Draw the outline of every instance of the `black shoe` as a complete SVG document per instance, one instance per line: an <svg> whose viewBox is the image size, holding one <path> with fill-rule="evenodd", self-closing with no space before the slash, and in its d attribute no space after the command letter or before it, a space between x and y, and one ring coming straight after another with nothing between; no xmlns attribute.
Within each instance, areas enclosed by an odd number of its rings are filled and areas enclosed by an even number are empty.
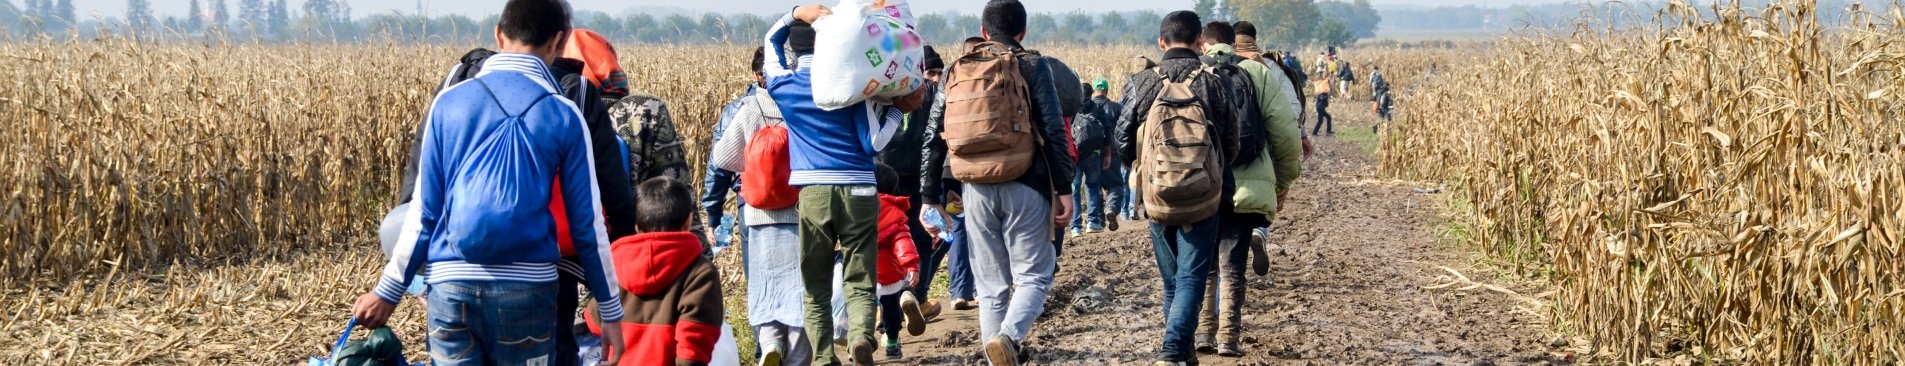
<svg viewBox="0 0 1905 366"><path fill-rule="evenodd" d="M1216 354L1219 356L1233 358L1243 357L1245 354L1239 344L1235 343L1225 343L1217 346Z"/></svg>
<svg viewBox="0 0 1905 366"><path fill-rule="evenodd" d="M889 359L896 359L903 358L902 351L900 346L896 341L888 344L885 351L885 357Z"/></svg>
<svg viewBox="0 0 1905 366"><path fill-rule="evenodd" d="M1119 218L1114 215L1106 220L1106 228L1110 231L1117 231L1119 227Z"/></svg>
<svg viewBox="0 0 1905 366"><path fill-rule="evenodd" d="M1194 348L1197 353L1213 353L1217 351L1216 347L1214 345L1210 335L1202 334L1198 334L1194 336Z"/></svg>

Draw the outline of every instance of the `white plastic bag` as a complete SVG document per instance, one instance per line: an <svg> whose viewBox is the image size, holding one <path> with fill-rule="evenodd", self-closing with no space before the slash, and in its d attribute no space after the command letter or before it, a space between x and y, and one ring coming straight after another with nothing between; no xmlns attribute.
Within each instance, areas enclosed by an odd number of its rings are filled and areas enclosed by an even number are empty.
<svg viewBox="0 0 1905 366"><path fill-rule="evenodd" d="M906 0L843 0L832 9L833 14L819 19L812 25L816 32L814 63L812 68L813 98L817 106L829 110L844 108L869 99L888 100L907 95L918 89L924 81L924 43L915 27L916 22Z"/></svg>
<svg viewBox="0 0 1905 366"><path fill-rule="evenodd" d="M833 287L833 295L831 301L833 305L833 339L838 340L845 340L849 331L845 289L844 291L844 267L842 263L836 262L834 266Z"/></svg>
<svg viewBox="0 0 1905 366"><path fill-rule="evenodd" d="M724 321L721 330L721 334L716 345L715 344L709 366L741 366L739 355L739 350L734 337L734 329Z"/></svg>

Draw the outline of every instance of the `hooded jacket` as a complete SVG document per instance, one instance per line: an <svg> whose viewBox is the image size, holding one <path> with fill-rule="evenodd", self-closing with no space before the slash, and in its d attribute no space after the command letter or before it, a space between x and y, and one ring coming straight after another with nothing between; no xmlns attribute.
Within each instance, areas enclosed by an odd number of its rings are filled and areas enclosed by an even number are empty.
<svg viewBox="0 0 1905 366"><path fill-rule="evenodd" d="M1237 188L1233 195L1233 212L1264 215L1267 219L1278 210L1277 199L1278 193L1286 189L1301 174L1301 132L1296 117L1301 107L1295 93L1295 86L1279 68L1274 68L1251 59L1237 64L1249 77L1256 91L1257 105L1262 112L1263 124L1267 131L1261 135L1267 138L1261 157L1250 164L1233 170ZM1207 55L1219 57L1233 53L1231 45L1213 44L1207 46Z"/></svg>
<svg viewBox="0 0 1905 366"><path fill-rule="evenodd" d="M711 361L714 347L720 336L724 313L719 272L712 263L702 255L702 245L694 234L686 232L641 233L615 242L612 246L622 293L622 307L627 312L621 323L627 353L620 358L619 365L705 365Z"/></svg>
<svg viewBox="0 0 1905 366"><path fill-rule="evenodd" d="M1048 198L1074 194L1070 183L1074 177L1076 160L1072 158L1068 125L1064 120L1059 93L1050 67L1045 57L1029 52L1018 57L1019 69L1030 87L1030 101L1031 121L1044 145L1037 148L1031 165L1023 175L1014 181L1032 188ZM947 98L943 86L934 103L924 146L921 180L921 195L927 204L942 204L947 186L945 177L951 177L947 164L947 146L940 136L943 130ZM1001 42L1017 50L1025 50L1015 40L995 37L994 41ZM1078 88L1074 84L1063 87Z"/></svg>
<svg viewBox="0 0 1905 366"><path fill-rule="evenodd" d="M902 269L917 269L919 257L908 226L909 216L906 211L910 205L909 198L905 197L882 194L879 196L881 203L879 218L877 247L878 253L876 281L880 284L889 284L905 280L908 271Z"/></svg>

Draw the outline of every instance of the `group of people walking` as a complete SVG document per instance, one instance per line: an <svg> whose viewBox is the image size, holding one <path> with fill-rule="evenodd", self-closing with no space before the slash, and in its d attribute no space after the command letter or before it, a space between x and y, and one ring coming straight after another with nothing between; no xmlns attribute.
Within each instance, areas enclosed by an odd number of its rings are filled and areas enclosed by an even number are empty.
<svg viewBox="0 0 1905 366"><path fill-rule="evenodd" d="M1204 22L1193 11L1172 12L1159 20L1158 59L1136 58L1116 100L1105 76L1086 82L1056 58L1026 49L1028 13L1018 0L990 0L981 11L982 33L967 40L949 61L928 46L922 68L927 79L910 95L828 110L814 103L815 22L832 11L816 4L794 8L771 25L750 65L754 83L722 111L699 200L682 178L687 168L665 101L629 92L612 47L599 34L571 28L568 6L561 0L509 0L497 25L498 49L467 54L445 79L419 132L401 206L387 219L386 265L374 289L356 300L352 315L364 325L381 326L407 293L427 303L430 355L436 364L582 364L576 337L600 336L606 362L631 365L708 363L727 312L746 312L763 365L871 364L877 351L901 358L901 333L917 336L946 308L978 311L980 338L974 349L993 365L1016 365L1029 359L1026 344L1050 294L1066 229L1076 234L1118 229L1119 220L1147 220L1166 304L1157 365L1196 364L1199 353L1240 357L1245 268L1267 275L1264 241L1310 151L1303 133L1305 75L1293 55L1260 49L1250 22ZM727 223L738 226L747 308L727 309L704 221L721 238ZM925 297L943 267L951 284L946 301ZM724 211L730 198L739 198L739 216Z"/></svg>

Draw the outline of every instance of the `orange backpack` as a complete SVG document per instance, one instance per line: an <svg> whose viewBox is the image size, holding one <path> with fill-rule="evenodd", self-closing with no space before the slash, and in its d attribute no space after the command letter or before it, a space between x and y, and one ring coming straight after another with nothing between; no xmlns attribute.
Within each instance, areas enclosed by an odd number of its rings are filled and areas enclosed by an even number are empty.
<svg viewBox="0 0 1905 366"><path fill-rule="evenodd" d="M791 207L798 203L799 190L790 185L791 171L791 155L789 147L789 131L779 119L762 112L774 123L756 130L751 136L744 151L745 161L745 170L741 176L743 198L749 206L764 210L777 210Z"/></svg>

